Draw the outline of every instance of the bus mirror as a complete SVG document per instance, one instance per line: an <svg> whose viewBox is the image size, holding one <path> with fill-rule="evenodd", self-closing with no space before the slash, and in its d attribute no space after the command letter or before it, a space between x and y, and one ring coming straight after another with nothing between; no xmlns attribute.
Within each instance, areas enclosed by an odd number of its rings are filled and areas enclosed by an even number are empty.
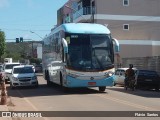
<svg viewBox="0 0 160 120"><path fill-rule="evenodd" d="M65 54L66 53L68 53L68 46L67 41L63 38L62 37L62 42Z"/></svg>
<svg viewBox="0 0 160 120"><path fill-rule="evenodd" d="M115 52L119 52L120 51L119 44L118 40L114 38L112 39L115 44Z"/></svg>

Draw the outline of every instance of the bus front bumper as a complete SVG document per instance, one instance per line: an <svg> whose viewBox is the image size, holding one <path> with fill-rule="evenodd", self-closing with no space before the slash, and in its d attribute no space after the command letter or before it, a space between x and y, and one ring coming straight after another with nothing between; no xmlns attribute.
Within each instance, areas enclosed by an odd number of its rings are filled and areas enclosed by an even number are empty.
<svg viewBox="0 0 160 120"><path fill-rule="evenodd" d="M97 80L83 80L79 79L69 76L67 76L65 81L64 82L64 86L67 87L71 88L78 87L96 87L109 86L113 86L114 76L108 77L103 79Z"/></svg>

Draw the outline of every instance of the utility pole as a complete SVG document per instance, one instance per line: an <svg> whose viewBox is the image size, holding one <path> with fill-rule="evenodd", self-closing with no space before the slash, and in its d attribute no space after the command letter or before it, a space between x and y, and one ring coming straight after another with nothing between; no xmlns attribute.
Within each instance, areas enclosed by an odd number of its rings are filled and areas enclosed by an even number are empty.
<svg viewBox="0 0 160 120"><path fill-rule="evenodd" d="M92 23L96 22L94 20L94 11L92 6Z"/></svg>
<svg viewBox="0 0 160 120"><path fill-rule="evenodd" d="M33 48L34 50L33 45L33 40L32 42L32 58L34 58L34 57Z"/></svg>
<svg viewBox="0 0 160 120"><path fill-rule="evenodd" d="M92 1L91 6L91 10L92 14L91 12L92 16L92 23L96 22L95 21L94 17L95 13L95 1Z"/></svg>

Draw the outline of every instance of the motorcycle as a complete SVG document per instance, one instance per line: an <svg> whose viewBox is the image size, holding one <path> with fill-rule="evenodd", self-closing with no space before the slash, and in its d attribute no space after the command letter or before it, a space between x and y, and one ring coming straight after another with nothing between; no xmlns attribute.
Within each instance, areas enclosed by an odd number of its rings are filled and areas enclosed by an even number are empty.
<svg viewBox="0 0 160 120"><path fill-rule="evenodd" d="M132 78L126 78L125 80L125 84L124 87L126 91L128 88L132 89L132 91L134 91L136 87L136 81L135 77L130 77Z"/></svg>

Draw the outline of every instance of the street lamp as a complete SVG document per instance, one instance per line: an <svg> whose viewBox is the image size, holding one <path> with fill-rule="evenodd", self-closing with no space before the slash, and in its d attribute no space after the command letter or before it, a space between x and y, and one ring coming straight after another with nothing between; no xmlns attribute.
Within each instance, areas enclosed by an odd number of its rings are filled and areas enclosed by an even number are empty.
<svg viewBox="0 0 160 120"><path fill-rule="evenodd" d="M34 34L35 34L42 39L43 39L40 35L32 31L29 31Z"/></svg>
<svg viewBox="0 0 160 120"><path fill-rule="evenodd" d="M36 32L30 31L32 33L36 35L40 38L41 38L40 44L42 44L42 42L43 38L38 34ZM34 55L34 51L33 44L33 40L32 42L32 58Z"/></svg>

